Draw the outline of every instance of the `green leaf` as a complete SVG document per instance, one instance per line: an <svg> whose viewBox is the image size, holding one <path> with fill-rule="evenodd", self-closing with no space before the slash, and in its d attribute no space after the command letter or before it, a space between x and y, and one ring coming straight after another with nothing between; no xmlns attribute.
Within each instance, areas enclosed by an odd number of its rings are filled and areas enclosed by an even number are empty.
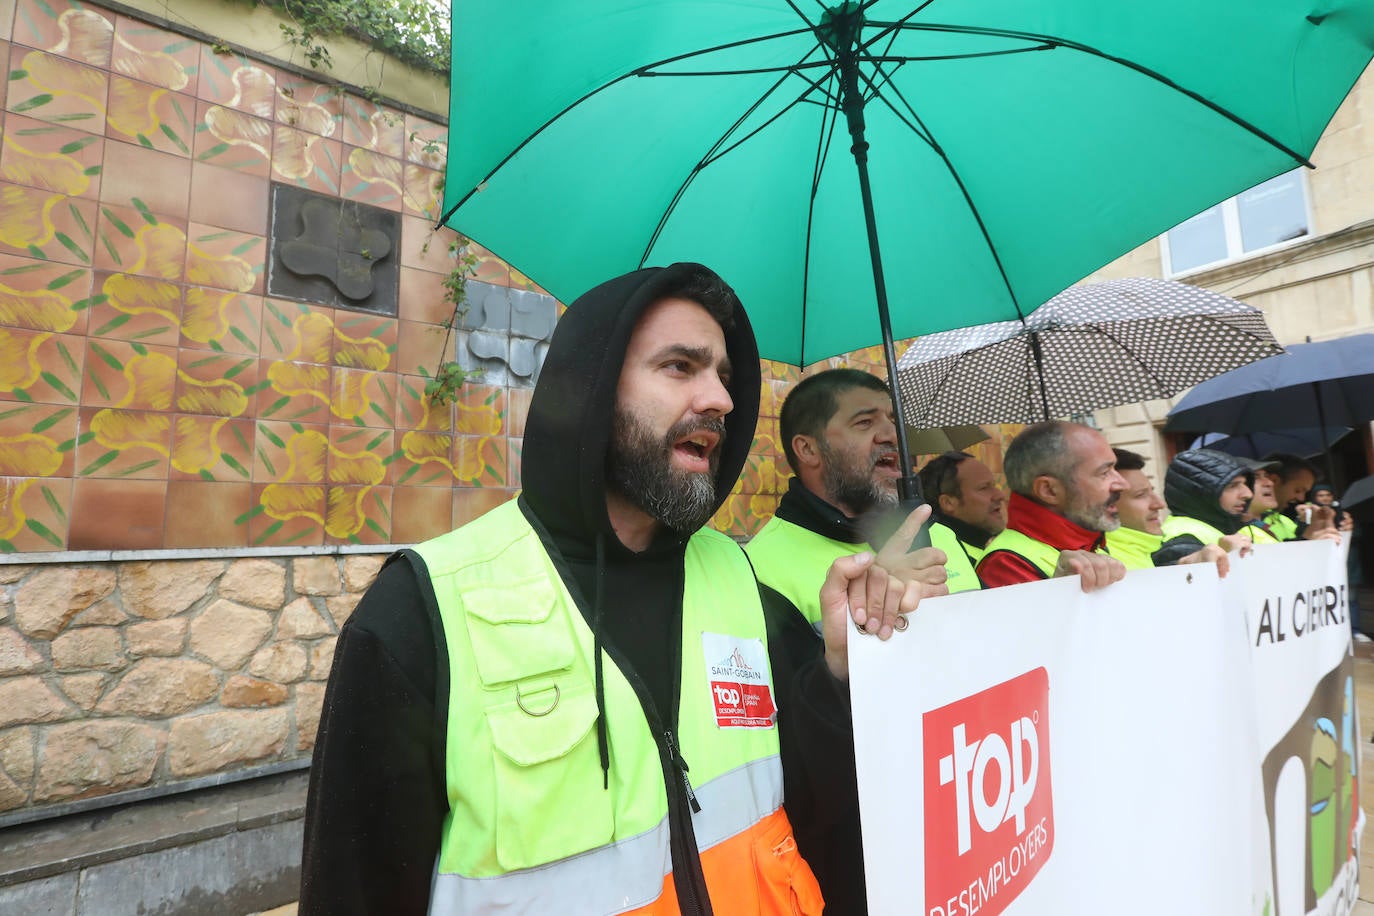
<svg viewBox="0 0 1374 916"><path fill-rule="evenodd" d="M85 237L88 239L92 238L92 230L83 213L74 204L69 202L68 208L75 221Z"/></svg>
<svg viewBox="0 0 1374 916"><path fill-rule="evenodd" d="M245 523L252 518L265 512L265 507L260 504L254 506L246 512L233 520L233 525L240 525Z"/></svg>
<svg viewBox="0 0 1374 916"><path fill-rule="evenodd" d="M420 465L416 464L407 469L397 480L396 483L398 486L402 484L415 474L420 470Z"/></svg>
<svg viewBox="0 0 1374 916"><path fill-rule="evenodd" d="M131 342L130 345L133 350L140 356L147 356L149 352L145 346L138 342Z"/></svg>
<svg viewBox="0 0 1374 916"><path fill-rule="evenodd" d="M91 374L89 377L92 383L103 400L111 400L110 395L104 384L101 381L98 376Z"/></svg>
<svg viewBox="0 0 1374 916"><path fill-rule="evenodd" d="M75 153L96 142L97 138L93 136L88 136L70 142L60 147L58 152L63 155L69 155Z"/></svg>
<svg viewBox="0 0 1374 916"><path fill-rule="evenodd" d="M119 471L113 476L118 477L127 477L142 471L156 466L161 462L157 459L152 459Z"/></svg>
<svg viewBox="0 0 1374 916"><path fill-rule="evenodd" d="M42 93L15 105L11 109L13 112L22 114L41 107L53 101L54 97L51 93Z"/></svg>
<svg viewBox="0 0 1374 916"><path fill-rule="evenodd" d="M256 383L245 388L244 395L252 395L271 387L271 379L263 379Z"/></svg>
<svg viewBox="0 0 1374 916"><path fill-rule="evenodd" d="M381 528L377 522L371 518L367 518L366 521L366 526L373 531L380 537L384 539L389 539L389 536L385 530Z"/></svg>
<svg viewBox="0 0 1374 916"><path fill-rule="evenodd" d="M207 469L203 468L199 470L198 474L204 481L214 482L215 478L211 472Z"/></svg>
<svg viewBox="0 0 1374 916"><path fill-rule="evenodd" d="M290 403L291 398L288 396L282 396L265 410L259 415L265 417L270 416Z"/></svg>
<svg viewBox="0 0 1374 916"><path fill-rule="evenodd" d="M92 177L99 175L102 171L102 166L98 165L93 165L83 169L83 174L87 176Z"/></svg>
<svg viewBox="0 0 1374 916"><path fill-rule="evenodd" d="M91 340L90 345L91 350L105 363L111 368L118 372L123 372L124 366L122 363L97 342Z"/></svg>
<svg viewBox="0 0 1374 916"><path fill-rule="evenodd" d="M104 336L110 332L117 329L132 320L133 315L129 313L120 313L104 325L91 333L95 336Z"/></svg>
<svg viewBox="0 0 1374 916"><path fill-rule="evenodd" d="M159 126L161 131L172 143L186 155L190 156L190 149L169 125L164 123Z"/></svg>
<svg viewBox="0 0 1374 916"><path fill-rule="evenodd" d="M255 361L251 359L245 359L228 370L221 376L225 379L232 379L254 364Z"/></svg>
<svg viewBox="0 0 1374 916"><path fill-rule="evenodd" d="M80 311L108 301L108 296L105 294L100 294L95 296L82 299L72 304L71 309L74 311Z"/></svg>
<svg viewBox="0 0 1374 916"><path fill-rule="evenodd" d="M230 326L230 334L233 336L252 352L257 353L257 347L238 326Z"/></svg>
<svg viewBox="0 0 1374 916"><path fill-rule="evenodd" d="M33 244L29 244L26 249L30 255L38 259L44 260L48 260L46 253L40 248Z"/></svg>
<svg viewBox="0 0 1374 916"><path fill-rule="evenodd" d="M267 527L253 542L254 546L260 545L280 531L284 525L284 521L278 520Z"/></svg>
<svg viewBox="0 0 1374 916"><path fill-rule="evenodd" d="M220 356L212 356L193 361L187 365L187 368L198 368L220 361Z"/></svg>
<svg viewBox="0 0 1374 916"><path fill-rule="evenodd" d="M265 425L260 422L257 426L258 433L266 438L278 448L285 448L285 442L270 429Z"/></svg>
<svg viewBox="0 0 1374 916"><path fill-rule="evenodd" d="M41 488L45 501L56 516L64 523L68 520L66 512L48 486L44 484Z"/></svg>
<svg viewBox="0 0 1374 916"><path fill-rule="evenodd" d="M106 452L106 453L95 460L84 469L79 472L79 476L89 476L118 458L120 452L113 450Z"/></svg>
<svg viewBox="0 0 1374 916"><path fill-rule="evenodd" d="M219 143L204 151L197 157L199 161L204 161L224 153L230 150L231 146L226 143Z"/></svg>
<svg viewBox="0 0 1374 916"><path fill-rule="evenodd" d="M75 377L80 375L78 367L70 353L62 341L59 338L56 343L56 347L65 364Z"/></svg>
<svg viewBox="0 0 1374 916"><path fill-rule="evenodd" d="M222 461L233 470L245 479L249 479L251 476L248 470L244 468L240 462L231 455L224 453L222 456Z"/></svg>
<svg viewBox="0 0 1374 916"><path fill-rule="evenodd" d="M393 434L389 431L384 431L375 437L368 443L364 446L365 450L370 452L374 449L390 436Z"/></svg>
<svg viewBox="0 0 1374 916"><path fill-rule="evenodd" d="M213 351L220 354L227 352L223 346L216 340L213 339L208 342L208 347Z"/></svg>
<svg viewBox="0 0 1374 916"><path fill-rule="evenodd" d="M154 327L129 335L126 339L132 341L140 341L149 338L158 336L175 330L166 324L162 326Z"/></svg>
<svg viewBox="0 0 1374 916"><path fill-rule="evenodd" d="M145 148L151 150L155 149L154 145L148 137L141 133L136 134L136 136L138 143Z"/></svg>
<svg viewBox="0 0 1374 916"><path fill-rule="evenodd" d="M78 278L83 276L87 273L80 269L74 269L50 281L45 288L49 291L55 291L68 285Z"/></svg>
<svg viewBox="0 0 1374 916"><path fill-rule="evenodd" d="M52 118L53 121L63 123L90 120L95 119L95 114L87 112L59 115Z"/></svg>
<svg viewBox="0 0 1374 916"><path fill-rule="evenodd" d="M54 237L59 243L71 253L81 262L86 264L90 264L90 257L66 234L62 232L55 232Z"/></svg>
<svg viewBox="0 0 1374 916"><path fill-rule="evenodd" d="M275 478L277 473L273 464L263 448L259 447L257 450L257 454L263 465L267 471L269 476Z"/></svg>
<svg viewBox="0 0 1374 916"><path fill-rule="evenodd" d="M79 397L61 380L49 371L43 370L39 377L55 390L71 401L78 401Z"/></svg>
<svg viewBox="0 0 1374 916"><path fill-rule="evenodd" d="M133 198L132 203L135 208L143 217L146 222L151 225L158 225L158 219L144 201L138 198Z"/></svg>
<svg viewBox="0 0 1374 916"><path fill-rule="evenodd" d="M41 433L45 431L58 423L64 418L73 412L73 408L66 408L57 411L33 426L31 431L35 434Z"/></svg>
<svg viewBox="0 0 1374 916"><path fill-rule="evenodd" d="M102 212L111 225L113 225L117 231L131 239L136 238L136 233L107 207L102 207Z"/></svg>
<svg viewBox="0 0 1374 916"><path fill-rule="evenodd" d="M8 419L8 418L26 413L32 408L29 407L19 407L8 410L0 411L0 420Z"/></svg>
<svg viewBox="0 0 1374 916"><path fill-rule="evenodd" d="M292 322L279 310L273 302L269 300L265 300L265 306L277 319L284 327L291 327Z"/></svg>
<svg viewBox="0 0 1374 916"><path fill-rule="evenodd" d="M248 443L237 425L231 424L229 428L234 439L239 443L240 447L246 451L251 451L250 447Z"/></svg>
<svg viewBox="0 0 1374 916"><path fill-rule="evenodd" d="M64 545L61 539L38 520L30 518L26 520L26 526L32 531L60 550Z"/></svg>
<svg viewBox="0 0 1374 916"><path fill-rule="evenodd" d="M11 394L15 399L23 402L33 404L35 399L25 390L16 388L11 390Z"/></svg>
<svg viewBox="0 0 1374 916"><path fill-rule="evenodd" d="M255 238L250 238L231 249L231 254L235 256L239 256L244 254L258 246L262 240Z"/></svg>

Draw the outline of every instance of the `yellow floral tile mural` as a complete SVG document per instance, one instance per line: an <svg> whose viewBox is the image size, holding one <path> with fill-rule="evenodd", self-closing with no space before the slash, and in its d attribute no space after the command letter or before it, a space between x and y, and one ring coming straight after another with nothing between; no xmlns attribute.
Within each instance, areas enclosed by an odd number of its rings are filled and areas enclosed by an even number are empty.
<svg viewBox="0 0 1374 916"><path fill-rule="evenodd" d="M4 88L4 130L0 134L0 552L128 547L125 529L102 535L99 500L76 500L79 493L140 493L152 499L215 484L234 491L215 546L299 546L332 543L385 544L435 535L516 495L530 390L470 382L451 405L435 405L422 394L447 332L442 303L406 303L399 317L270 296L265 289L270 240L245 213L270 214L271 181L288 183L405 214L396 255L418 249L411 230L428 237L442 194L446 131L437 121L347 93L323 83L92 3L26 3L15 23ZM778 442L778 410L803 369L765 361L759 426L744 471L712 524L735 536L751 536L772 515L789 479ZM449 260L406 256L412 294L440 296ZM476 246L478 281L539 291L525 274ZM811 368L846 364L880 373L882 354L873 347ZM140 542L185 547L196 534L184 524ZM246 202L204 198L230 172L235 194L261 194ZM977 453L1000 471L1000 442L1013 431L1001 428ZM142 174L132 162L155 162L180 169L178 176Z"/></svg>

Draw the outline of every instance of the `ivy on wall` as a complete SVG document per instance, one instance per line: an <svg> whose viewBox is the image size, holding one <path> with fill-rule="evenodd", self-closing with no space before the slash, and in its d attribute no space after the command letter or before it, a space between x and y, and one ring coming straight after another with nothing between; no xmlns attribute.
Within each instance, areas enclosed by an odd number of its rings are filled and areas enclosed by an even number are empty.
<svg viewBox="0 0 1374 916"><path fill-rule="evenodd" d="M287 41L301 50L310 67L327 70L332 64L326 42L332 36L346 35L360 40L390 55L421 68L447 75L450 64L449 9L433 0L253 0L282 11L292 22L281 27Z"/></svg>

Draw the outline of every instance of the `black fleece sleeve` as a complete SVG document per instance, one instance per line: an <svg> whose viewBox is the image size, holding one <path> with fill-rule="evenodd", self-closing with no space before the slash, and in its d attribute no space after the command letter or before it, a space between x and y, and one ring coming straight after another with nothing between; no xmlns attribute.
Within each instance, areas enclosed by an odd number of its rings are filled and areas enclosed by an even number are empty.
<svg viewBox="0 0 1374 916"><path fill-rule="evenodd" d="M1184 534L1165 541L1160 548L1151 554L1151 559L1155 567L1176 565L1181 559L1200 550L1205 546L1202 541L1192 535Z"/></svg>
<svg viewBox="0 0 1374 916"><path fill-rule="evenodd" d="M803 615L783 595L761 584L760 588L768 626L770 663L779 700L779 736L784 779L784 803L799 849L816 875L831 916L867 913L849 687L835 679L824 662L824 643Z"/></svg>
<svg viewBox="0 0 1374 916"><path fill-rule="evenodd" d="M447 806L443 762L445 701L435 702L447 665L442 639L412 564L400 559L385 566L340 633L320 720L312 764L306 809L299 911L303 914L426 914L432 875Z"/></svg>

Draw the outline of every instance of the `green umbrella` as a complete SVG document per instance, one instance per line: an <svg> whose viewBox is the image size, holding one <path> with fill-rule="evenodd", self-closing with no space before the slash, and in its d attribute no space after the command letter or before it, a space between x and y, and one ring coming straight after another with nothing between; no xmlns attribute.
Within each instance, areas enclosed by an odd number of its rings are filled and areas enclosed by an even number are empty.
<svg viewBox="0 0 1374 916"><path fill-rule="evenodd" d="M1328 121L1371 57L1374 17L1369 0L1158 0L1146 4L1087 0L876 0L831 8L802 0L454 0L450 138L443 221L488 248L565 302L612 275L644 265L700 260L724 275L747 305L763 356L799 365L880 342L905 337L1021 316L1094 269L1214 203L1306 161Z"/></svg>

